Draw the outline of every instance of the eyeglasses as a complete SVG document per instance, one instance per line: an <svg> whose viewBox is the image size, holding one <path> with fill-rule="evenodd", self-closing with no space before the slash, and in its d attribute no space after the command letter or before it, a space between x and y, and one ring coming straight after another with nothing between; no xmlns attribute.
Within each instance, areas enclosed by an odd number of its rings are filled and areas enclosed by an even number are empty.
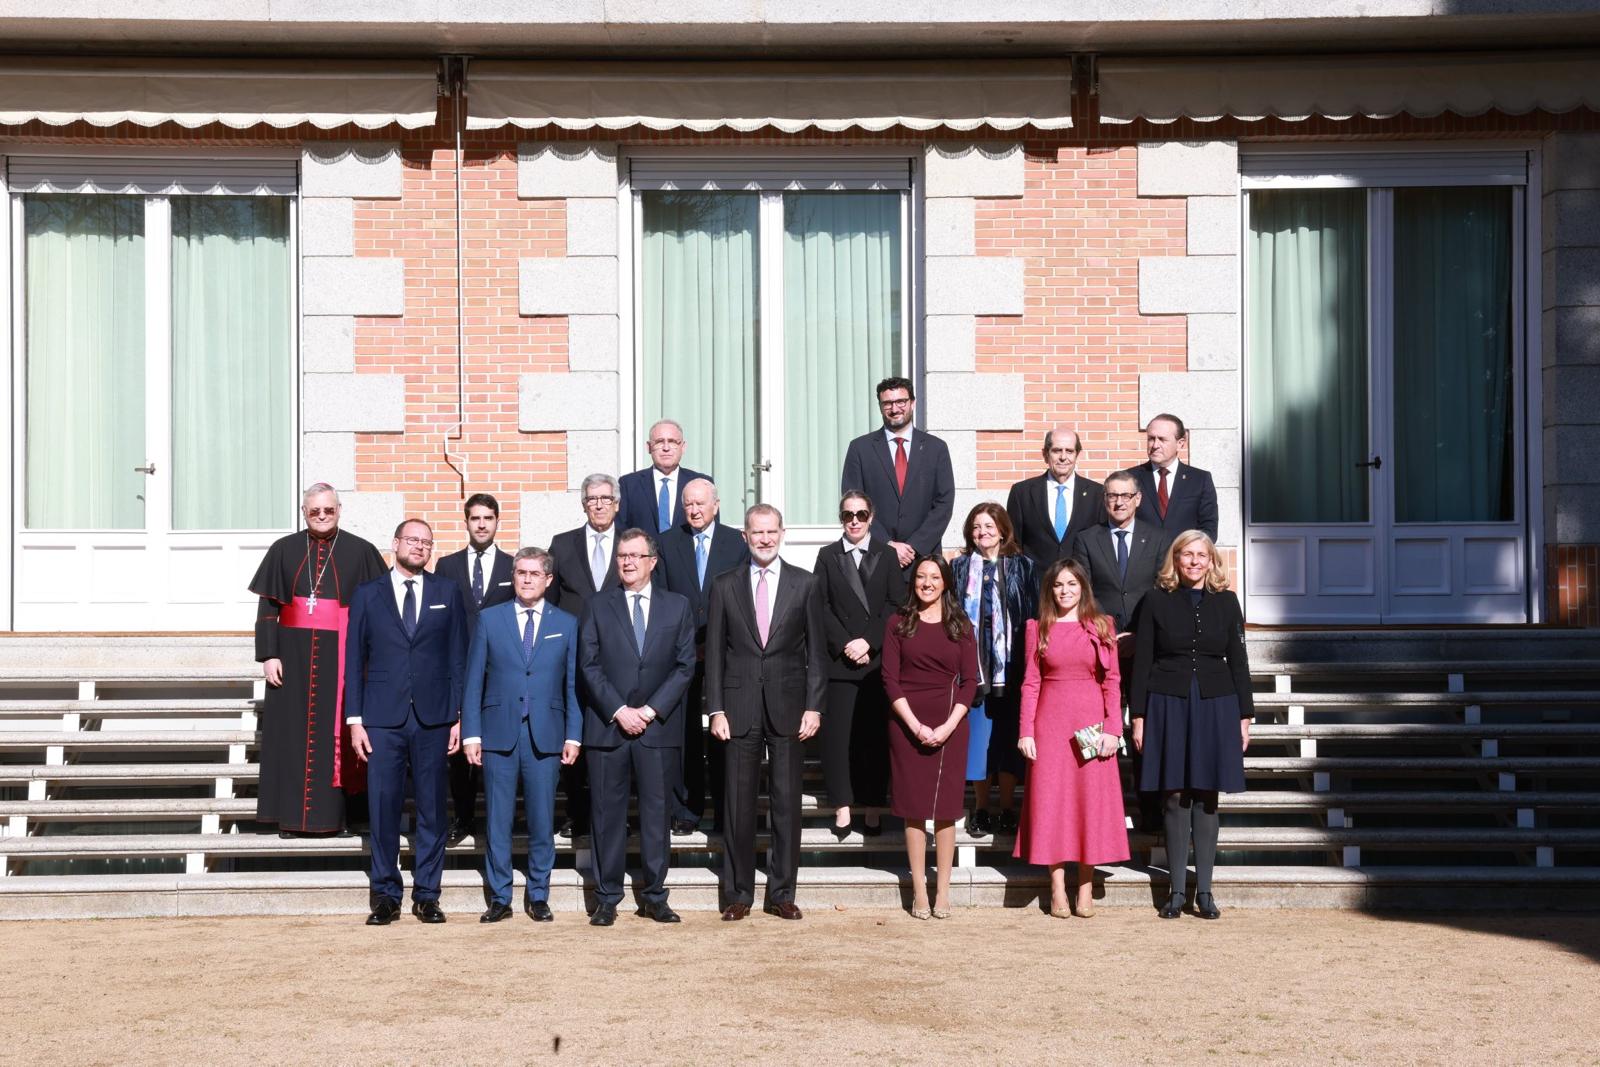
<svg viewBox="0 0 1600 1067"><path fill-rule="evenodd" d="M594 507L606 504L616 503L617 498L613 496L604 496L602 497L586 497L583 501L584 507Z"/></svg>
<svg viewBox="0 0 1600 1067"><path fill-rule="evenodd" d="M407 536L399 539L404 544L415 547L422 547L431 549L435 542L431 539L412 536Z"/></svg>
<svg viewBox="0 0 1600 1067"><path fill-rule="evenodd" d="M1118 493L1108 492L1104 494L1106 501L1113 503L1117 503L1130 502L1140 495L1138 492L1125 493Z"/></svg>
<svg viewBox="0 0 1600 1067"><path fill-rule="evenodd" d="M909 398L896 399L880 400L879 403L881 408L895 408L908 406L914 402Z"/></svg>
<svg viewBox="0 0 1600 1067"><path fill-rule="evenodd" d="M654 558L654 554L646 553L628 553L618 552L615 557L618 562L637 562L646 559Z"/></svg>
<svg viewBox="0 0 1600 1067"><path fill-rule="evenodd" d="M847 523L853 521L865 523L870 521L872 514L871 510L841 510L839 514L839 519L841 523Z"/></svg>
<svg viewBox="0 0 1600 1067"><path fill-rule="evenodd" d="M304 509L305 515L310 518L323 517L335 517L338 513L338 506L316 508L308 507Z"/></svg>

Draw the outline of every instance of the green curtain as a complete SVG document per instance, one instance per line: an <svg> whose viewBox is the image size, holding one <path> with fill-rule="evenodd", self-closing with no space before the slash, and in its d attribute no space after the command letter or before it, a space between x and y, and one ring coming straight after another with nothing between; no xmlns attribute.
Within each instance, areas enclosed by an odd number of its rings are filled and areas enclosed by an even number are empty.
<svg viewBox="0 0 1600 1067"><path fill-rule="evenodd" d="M173 529L277 529L293 527L293 418L291 266L289 259L289 211L286 197L176 197L172 202L172 443Z"/></svg>
<svg viewBox="0 0 1600 1067"><path fill-rule="evenodd" d="M143 529L147 476L133 469L145 463L145 358L144 203L139 197L30 194L24 201L26 376L26 525L31 529Z"/></svg>
<svg viewBox="0 0 1600 1067"><path fill-rule="evenodd" d="M1398 188L1394 195L1395 290L1394 337L1395 509L1398 522L1507 521L1514 519L1511 240L1512 191L1506 187Z"/></svg>
<svg viewBox="0 0 1600 1067"><path fill-rule="evenodd" d="M687 443L685 465L712 474L725 507L736 513L755 501L758 488L751 467L757 460L759 337L757 231L759 204L757 194L651 192L643 194L643 242L641 272L642 359L644 426L666 417L681 423Z"/></svg>
<svg viewBox="0 0 1600 1067"><path fill-rule="evenodd" d="M1249 426L1250 517L1252 522L1319 523L1363 522L1369 518L1368 468L1357 465L1368 459L1368 379L1366 193L1361 190L1273 191L1251 192L1249 204L1248 293L1249 311L1245 343Z"/></svg>
<svg viewBox="0 0 1600 1067"><path fill-rule="evenodd" d="M880 421L872 386L885 377L899 373L902 350L901 194L864 191L786 194L784 198L785 504L791 524L828 524L835 521L842 455L851 437Z"/></svg>

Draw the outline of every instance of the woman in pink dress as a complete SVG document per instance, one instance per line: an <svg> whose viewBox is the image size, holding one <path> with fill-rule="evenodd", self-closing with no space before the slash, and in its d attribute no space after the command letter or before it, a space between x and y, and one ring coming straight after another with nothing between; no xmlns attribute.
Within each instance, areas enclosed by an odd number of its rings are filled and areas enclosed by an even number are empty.
<svg viewBox="0 0 1600 1067"><path fill-rule="evenodd" d="M1095 864L1125 861L1130 857L1117 755L1122 728L1120 681L1114 629L1111 619L1096 608L1087 573L1077 561L1068 559L1055 562L1043 574L1039 620L1027 622L1026 673L1022 682L1018 748L1031 765L1014 856L1050 868L1052 917L1093 916L1093 872ZM1084 760L1074 733L1097 723L1103 728L1092 756ZM1075 894L1069 911L1064 872L1066 863L1076 864Z"/></svg>

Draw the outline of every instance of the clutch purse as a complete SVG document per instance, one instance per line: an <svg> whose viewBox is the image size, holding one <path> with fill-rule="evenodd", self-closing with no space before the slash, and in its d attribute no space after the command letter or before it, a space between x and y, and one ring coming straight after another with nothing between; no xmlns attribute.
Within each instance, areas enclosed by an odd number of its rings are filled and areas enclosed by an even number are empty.
<svg viewBox="0 0 1600 1067"><path fill-rule="evenodd" d="M1094 723L1076 731L1073 736L1078 746L1082 760L1086 763L1097 758L1099 754L1099 741L1104 732L1103 726L1099 723Z"/></svg>

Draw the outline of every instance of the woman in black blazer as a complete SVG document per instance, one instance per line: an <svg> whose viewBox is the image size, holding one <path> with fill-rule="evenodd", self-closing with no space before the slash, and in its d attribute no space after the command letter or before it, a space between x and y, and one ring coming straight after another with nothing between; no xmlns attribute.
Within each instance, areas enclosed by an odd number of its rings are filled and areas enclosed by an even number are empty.
<svg viewBox="0 0 1600 1067"><path fill-rule="evenodd" d="M1163 793L1165 837L1171 879L1169 899L1159 912L1162 918L1177 918L1184 909L1189 843L1193 838L1196 874L1195 912L1204 919L1220 918L1211 887L1220 824L1217 808L1218 793L1244 791L1243 753L1248 746L1253 707L1240 603L1228 586L1228 574L1211 539L1201 531L1189 529L1175 538L1157 579L1157 587L1140 602L1130 700L1134 745L1144 754L1139 790Z"/></svg>
<svg viewBox="0 0 1600 1067"><path fill-rule="evenodd" d="M881 680L880 657L886 626L904 597L904 583L896 554L885 542L869 537L874 507L862 492L849 492L839 502L843 537L820 548L815 567L829 659L828 709L820 734L825 790L836 808L834 833L842 840L851 828L851 805L882 807L887 803L888 758L886 716L888 706ZM876 814L863 821L863 832L873 835L880 830Z"/></svg>

